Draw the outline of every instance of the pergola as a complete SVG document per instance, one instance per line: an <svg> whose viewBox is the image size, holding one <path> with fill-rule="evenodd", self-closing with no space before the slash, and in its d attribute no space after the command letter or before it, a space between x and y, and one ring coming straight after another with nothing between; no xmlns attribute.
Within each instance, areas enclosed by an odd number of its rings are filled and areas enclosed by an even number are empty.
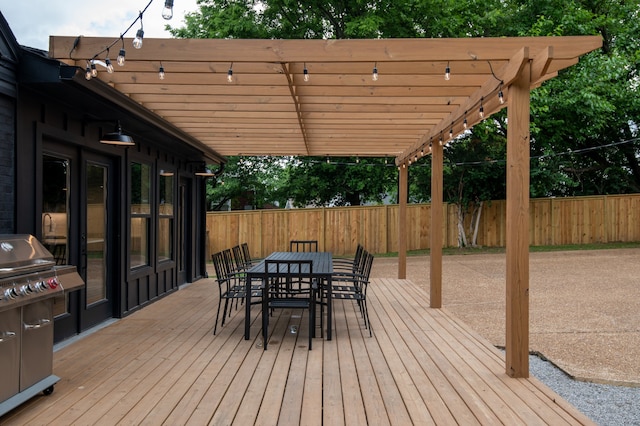
<svg viewBox="0 0 640 426"><path fill-rule="evenodd" d="M513 377L528 377L529 259L529 91L578 61L580 56L601 47L602 39L596 36L515 38L325 40L145 39L141 50L132 48L130 39L51 37L49 56L84 69L92 58L104 62L108 55L113 63L120 48L126 48L126 63L111 73L100 67L98 78L209 148L214 155L268 155L393 157L399 170L400 190L399 278L406 278L406 205L408 166L431 153L432 169L430 305L434 308L441 308L442 280L442 176L444 147L470 126L508 106L507 173L506 373ZM161 67L166 76L158 78Z"/></svg>

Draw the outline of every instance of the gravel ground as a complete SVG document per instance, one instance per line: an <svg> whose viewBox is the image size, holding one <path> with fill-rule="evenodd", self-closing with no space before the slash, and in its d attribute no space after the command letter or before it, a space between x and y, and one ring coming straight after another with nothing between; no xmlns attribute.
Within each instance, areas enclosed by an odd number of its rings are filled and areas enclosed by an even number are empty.
<svg viewBox="0 0 640 426"><path fill-rule="evenodd" d="M537 356L530 355L530 373L598 424L604 426L640 425L640 388L599 384L574 380L562 371L554 366L551 362L544 360Z"/></svg>

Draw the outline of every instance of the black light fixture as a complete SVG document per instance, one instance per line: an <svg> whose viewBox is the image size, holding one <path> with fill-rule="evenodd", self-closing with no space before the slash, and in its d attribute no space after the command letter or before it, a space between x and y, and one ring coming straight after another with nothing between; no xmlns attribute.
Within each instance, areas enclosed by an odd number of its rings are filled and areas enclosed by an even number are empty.
<svg viewBox="0 0 640 426"><path fill-rule="evenodd" d="M134 146L135 143L132 137L128 135L122 133L122 129L119 120L118 122L115 131L111 133L107 133L103 135L100 139L100 143L111 145L128 146Z"/></svg>
<svg viewBox="0 0 640 426"><path fill-rule="evenodd" d="M224 169L224 163L221 163L219 169L215 171L213 171L206 166L206 163L202 162L196 162L200 164L201 165L197 167L199 168L194 172L194 175L206 178L213 177L217 177L222 174L222 173Z"/></svg>

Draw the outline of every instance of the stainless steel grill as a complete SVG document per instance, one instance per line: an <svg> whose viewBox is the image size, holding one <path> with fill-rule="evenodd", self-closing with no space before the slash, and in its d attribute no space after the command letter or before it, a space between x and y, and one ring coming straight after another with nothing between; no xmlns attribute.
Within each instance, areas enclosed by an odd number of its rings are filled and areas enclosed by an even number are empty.
<svg viewBox="0 0 640 426"><path fill-rule="evenodd" d="M59 378L53 375L53 298L67 291L75 290L85 285L74 266L57 266L51 253L47 251L37 239L30 235L13 235L0 235L0 416L41 392L50 394Z"/></svg>

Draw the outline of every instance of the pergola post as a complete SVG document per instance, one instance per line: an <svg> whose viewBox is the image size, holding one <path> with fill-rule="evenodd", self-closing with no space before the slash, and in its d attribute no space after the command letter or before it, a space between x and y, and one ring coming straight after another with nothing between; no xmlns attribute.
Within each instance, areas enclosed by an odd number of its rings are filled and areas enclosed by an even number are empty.
<svg viewBox="0 0 640 426"><path fill-rule="evenodd" d="M432 148L431 195L431 204L430 213L431 217L430 226L430 303L431 308L442 308L442 257L443 235L443 147L436 143Z"/></svg>
<svg viewBox="0 0 640 426"><path fill-rule="evenodd" d="M506 241L506 372L510 377L523 378L529 377L529 213L530 147L530 90L531 66L527 61L509 88L507 151L507 160Z"/></svg>
<svg viewBox="0 0 640 426"><path fill-rule="evenodd" d="M399 178L398 183L399 197L398 226L398 279L406 279L407 247L407 219L408 185L408 168L404 164L399 167Z"/></svg>

